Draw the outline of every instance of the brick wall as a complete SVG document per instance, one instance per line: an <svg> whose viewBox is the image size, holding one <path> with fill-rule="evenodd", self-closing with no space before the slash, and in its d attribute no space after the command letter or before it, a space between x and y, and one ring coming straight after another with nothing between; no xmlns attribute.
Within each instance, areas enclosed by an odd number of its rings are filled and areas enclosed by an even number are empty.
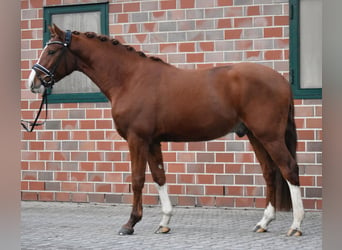
<svg viewBox="0 0 342 250"><path fill-rule="evenodd" d="M286 0L178 0L156 1L112 1L109 5L109 21L110 35L145 52L149 55L155 55L174 65L184 68L201 68L215 66L233 62L251 61L268 65L288 77L289 49L288 5ZM130 180L130 168L128 148L126 143L114 129L108 103L49 104L49 119L46 125L32 133L22 132L22 178L21 187L23 200L91 202L130 203L132 199ZM213 141L192 143L163 143L164 157L171 198L174 205L191 206L214 206L260 208L265 206L265 185L258 162L246 137L237 138L233 133ZM296 100L296 120L299 138L298 156L305 209L322 209L322 100ZM36 61L42 49L42 6L96 2L102 1L73 0L21 0L22 53L21 68L22 118L32 120L39 106L40 97L31 93L27 88L26 83L31 67ZM149 172L144 190L144 204L158 204L158 196Z"/></svg>

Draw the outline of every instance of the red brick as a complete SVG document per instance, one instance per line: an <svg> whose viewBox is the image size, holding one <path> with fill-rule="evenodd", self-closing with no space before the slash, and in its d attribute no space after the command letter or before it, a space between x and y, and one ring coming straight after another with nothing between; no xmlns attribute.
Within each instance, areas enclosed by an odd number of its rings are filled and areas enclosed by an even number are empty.
<svg viewBox="0 0 342 250"><path fill-rule="evenodd" d="M80 128L81 129L95 129L95 121L93 120L81 120L80 122L79 120Z"/></svg>
<svg viewBox="0 0 342 250"><path fill-rule="evenodd" d="M183 206L194 206L195 204L195 197L189 196L179 196L178 199L178 204L176 205Z"/></svg>
<svg viewBox="0 0 342 250"><path fill-rule="evenodd" d="M259 186L249 186L245 187L246 193L245 191L246 196L263 196L263 187Z"/></svg>
<svg viewBox="0 0 342 250"><path fill-rule="evenodd" d="M41 161L36 162L32 161L34 162L30 162L30 168L28 169L33 170L45 170L45 162L39 162Z"/></svg>
<svg viewBox="0 0 342 250"><path fill-rule="evenodd" d="M216 163L212 164L206 164L206 173L224 173L224 164L219 164Z"/></svg>
<svg viewBox="0 0 342 250"><path fill-rule="evenodd" d="M234 21L234 27L238 28L243 27L252 27L253 25L253 23L252 18L248 17L244 17L242 18L235 18Z"/></svg>
<svg viewBox="0 0 342 250"><path fill-rule="evenodd" d="M149 32L153 32L156 31L156 27L157 27L156 23L145 23L144 22L143 27L145 30L145 31Z"/></svg>
<svg viewBox="0 0 342 250"><path fill-rule="evenodd" d="M97 162L96 165L96 171L101 172L108 171L112 171L112 163L110 162Z"/></svg>
<svg viewBox="0 0 342 250"><path fill-rule="evenodd" d="M225 151L225 142L210 141L208 142L207 143L207 151Z"/></svg>
<svg viewBox="0 0 342 250"><path fill-rule="evenodd" d="M236 198L236 207L254 207L254 198Z"/></svg>
<svg viewBox="0 0 342 250"><path fill-rule="evenodd" d="M235 198L225 197L216 197L216 206L221 207L234 207L235 202L234 199Z"/></svg>
<svg viewBox="0 0 342 250"><path fill-rule="evenodd" d="M76 192L77 190L77 183L73 182L61 182L61 190L63 191L67 191Z"/></svg>
<svg viewBox="0 0 342 250"><path fill-rule="evenodd" d="M216 153L216 162L234 162L234 154L232 153Z"/></svg>
<svg viewBox="0 0 342 250"><path fill-rule="evenodd" d="M196 183L199 184L213 184L214 182L214 177L213 175L205 174L203 175L196 175Z"/></svg>
<svg viewBox="0 0 342 250"><path fill-rule="evenodd" d="M187 62L191 63L192 62L203 62L204 60L204 53L190 53L192 54L188 54L186 55L187 61Z"/></svg>
<svg viewBox="0 0 342 250"><path fill-rule="evenodd" d="M195 7L195 0L180 0L180 8L190 9Z"/></svg>
<svg viewBox="0 0 342 250"><path fill-rule="evenodd" d="M227 18L221 18L223 19L218 19L217 29L218 27L218 29L225 28L230 28L232 27L231 20L233 19Z"/></svg>
<svg viewBox="0 0 342 250"><path fill-rule="evenodd" d="M237 40L239 41L235 41L235 46L236 50L247 50L252 49L253 44L252 40Z"/></svg>
<svg viewBox="0 0 342 250"><path fill-rule="evenodd" d="M274 37L282 37L283 35L282 28L265 28L264 31L264 36L265 38Z"/></svg>
<svg viewBox="0 0 342 250"><path fill-rule="evenodd" d="M121 182L123 181L122 174L118 173L105 173L105 182Z"/></svg>
<svg viewBox="0 0 342 250"><path fill-rule="evenodd" d="M220 196L224 194L224 187L222 186L213 186L209 185L205 187L205 194L208 195L220 195Z"/></svg>
<svg viewBox="0 0 342 250"><path fill-rule="evenodd" d="M266 203L266 198L255 198L255 207L258 208L265 208L267 204Z"/></svg>
<svg viewBox="0 0 342 250"><path fill-rule="evenodd" d="M195 195L204 195L204 186L202 185L186 185L186 194Z"/></svg>
<svg viewBox="0 0 342 250"><path fill-rule="evenodd" d="M71 181L86 181L87 177L86 173L71 172Z"/></svg>
<svg viewBox="0 0 342 250"><path fill-rule="evenodd" d="M199 206L209 206L214 207L216 205L216 201L215 197L211 196L213 197L203 196L199 196L201 197L196 197L196 205Z"/></svg>
<svg viewBox="0 0 342 250"><path fill-rule="evenodd" d="M54 193L50 192L39 192L38 195L38 200L41 201L53 201L54 199Z"/></svg>
<svg viewBox="0 0 342 250"><path fill-rule="evenodd" d="M229 40L230 39L239 39L241 38L242 30L243 29L232 29L230 30L225 30L225 39Z"/></svg>
<svg viewBox="0 0 342 250"><path fill-rule="evenodd" d="M150 205L158 205L159 203L159 201L158 196L146 195L144 195L143 198L143 204Z"/></svg>
<svg viewBox="0 0 342 250"><path fill-rule="evenodd" d="M94 184L92 183L79 183L78 186L78 192L94 192Z"/></svg>
<svg viewBox="0 0 342 250"><path fill-rule="evenodd" d="M243 187L239 186L229 186L225 187L225 195L230 196L242 196L243 194Z"/></svg>
<svg viewBox="0 0 342 250"><path fill-rule="evenodd" d="M68 131L57 131L56 134L57 134L56 137L57 140L69 140L70 138L70 132Z"/></svg>
<svg viewBox="0 0 342 250"><path fill-rule="evenodd" d="M50 5L61 5L62 4L61 0L46 0L46 4L47 6Z"/></svg>
<svg viewBox="0 0 342 250"><path fill-rule="evenodd" d="M129 149L128 145L126 141L115 141L114 144L114 150L117 151L128 151Z"/></svg>
<svg viewBox="0 0 342 250"><path fill-rule="evenodd" d="M123 5L120 3L113 3L109 5L109 12L112 13L119 13L123 11Z"/></svg>
<svg viewBox="0 0 342 250"><path fill-rule="evenodd" d="M314 186L315 182L315 180L314 176L299 176L300 181L300 185L303 186Z"/></svg>
<svg viewBox="0 0 342 250"><path fill-rule="evenodd" d="M41 160L53 160L53 153L51 152L38 152L38 159Z"/></svg>
<svg viewBox="0 0 342 250"><path fill-rule="evenodd" d="M253 16L260 15L260 6L248 6L247 9L247 15L249 16Z"/></svg>
<svg viewBox="0 0 342 250"><path fill-rule="evenodd" d="M95 191L98 192L107 192L107 193L111 192L111 184L97 184L99 183L95 184Z"/></svg>
<svg viewBox="0 0 342 250"><path fill-rule="evenodd" d="M253 176L251 175L236 175L235 178L235 184L240 184L249 185L253 184Z"/></svg>
<svg viewBox="0 0 342 250"><path fill-rule="evenodd" d="M307 118L306 121L306 128L322 128L322 119L320 118Z"/></svg>
<svg viewBox="0 0 342 250"><path fill-rule="evenodd" d="M176 0L163 0L165 1L160 1L160 8L163 10L175 9L176 7Z"/></svg>
<svg viewBox="0 0 342 250"><path fill-rule="evenodd" d="M77 125L77 121L73 120L62 120L62 129L69 130L75 129L78 128Z"/></svg>
<svg viewBox="0 0 342 250"><path fill-rule="evenodd" d="M128 14L124 13L122 14L118 14L117 17L117 23L127 23L128 21Z"/></svg>
<svg viewBox="0 0 342 250"><path fill-rule="evenodd" d="M124 183L126 184L112 184L112 192L117 193L126 193L130 192L130 184Z"/></svg>
<svg viewBox="0 0 342 250"><path fill-rule="evenodd" d="M116 162L115 164L114 162L113 169L114 167L113 171L120 172L126 172L130 171L130 166L128 162Z"/></svg>
<svg viewBox="0 0 342 250"><path fill-rule="evenodd" d="M105 152L105 160L108 161L119 161L124 160L121 157L121 153L117 152Z"/></svg>
<svg viewBox="0 0 342 250"><path fill-rule="evenodd" d="M37 192L22 192L21 195L21 199L25 201L25 200L28 201L36 201L38 200L38 196Z"/></svg>
<svg viewBox="0 0 342 250"><path fill-rule="evenodd" d="M217 6L231 6L233 4L233 0L217 0Z"/></svg>
<svg viewBox="0 0 342 250"><path fill-rule="evenodd" d="M283 59L283 51L279 50L268 50L270 51L265 51L264 54L264 58L267 60L279 60Z"/></svg>
<svg viewBox="0 0 342 250"><path fill-rule="evenodd" d="M96 147L96 143L93 141L80 141L79 144L79 150L84 151L94 151Z"/></svg>
<svg viewBox="0 0 342 250"><path fill-rule="evenodd" d="M136 2L132 3L124 3L123 6L123 12L139 12L140 10L140 4L139 2Z"/></svg>
<svg viewBox="0 0 342 250"><path fill-rule="evenodd" d="M254 161L254 153L235 153L235 162L249 163L253 163Z"/></svg>
<svg viewBox="0 0 342 250"><path fill-rule="evenodd" d="M88 181L95 182L103 182L104 178L104 174L102 173L103 174L99 173L89 173L88 176Z"/></svg>
<svg viewBox="0 0 342 250"><path fill-rule="evenodd" d="M72 201L75 202L88 202L88 195L84 193L72 193Z"/></svg>
<svg viewBox="0 0 342 250"><path fill-rule="evenodd" d="M64 202L68 202L71 201L71 197L70 193L65 193L57 192L56 194L55 192L55 197L56 201Z"/></svg>
<svg viewBox="0 0 342 250"><path fill-rule="evenodd" d="M69 180L68 177L69 176L68 172L56 172L55 175L55 180L60 181L65 181Z"/></svg>
<svg viewBox="0 0 342 250"><path fill-rule="evenodd" d="M90 131L89 134L89 139L92 140L103 140L104 138L104 131Z"/></svg>
<svg viewBox="0 0 342 250"><path fill-rule="evenodd" d="M187 42L185 43L180 43L178 44L179 48L179 52L194 52L195 50L195 43L191 42Z"/></svg>
<svg viewBox="0 0 342 250"><path fill-rule="evenodd" d="M44 182L31 181L30 183L29 181L29 189L32 190L38 190L42 191L45 190L44 186L45 188Z"/></svg>
<svg viewBox="0 0 342 250"><path fill-rule="evenodd" d="M287 16L274 16L274 25L277 26L285 26L289 24L289 17Z"/></svg>
<svg viewBox="0 0 342 250"><path fill-rule="evenodd" d="M178 183L182 184L180 183L184 184L186 183L191 184L195 183L195 176L191 174L179 174L178 177Z"/></svg>
<svg viewBox="0 0 342 250"><path fill-rule="evenodd" d="M169 193L172 194L185 194L185 185L168 185Z"/></svg>

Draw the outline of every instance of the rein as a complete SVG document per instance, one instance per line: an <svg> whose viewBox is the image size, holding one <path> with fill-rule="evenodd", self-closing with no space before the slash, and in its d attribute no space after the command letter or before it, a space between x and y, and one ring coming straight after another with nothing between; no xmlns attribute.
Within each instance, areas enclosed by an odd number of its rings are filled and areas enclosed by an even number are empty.
<svg viewBox="0 0 342 250"><path fill-rule="evenodd" d="M49 95L48 93L48 89L52 89L52 88L55 83L56 82L54 73L58 66L66 50L69 46L71 42L72 34L70 30L67 30L66 33L64 42L58 41L52 41L47 43L47 46L53 44L57 44L63 46L62 51L62 52L57 59L51 71L43 66L41 64L37 63L31 68L37 72L38 70L46 75L43 78L39 75L37 76L41 82L41 83L44 87L44 91L42 97L42 99L39 110L34 121L34 122L27 121L25 120L21 120L21 124L24 129L28 132L33 132L33 131L36 126L40 126L46 123L46 122L48 115L48 100L47 96ZM46 107L45 109L46 113L44 122L38 123L38 119L42 110L44 104L45 102ZM29 129L30 125L32 127Z"/></svg>

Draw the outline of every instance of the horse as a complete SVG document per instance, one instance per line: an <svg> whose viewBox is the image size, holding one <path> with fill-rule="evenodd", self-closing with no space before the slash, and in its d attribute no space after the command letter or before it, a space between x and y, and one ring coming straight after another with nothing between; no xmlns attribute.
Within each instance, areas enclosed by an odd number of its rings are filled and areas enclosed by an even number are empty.
<svg viewBox="0 0 342 250"><path fill-rule="evenodd" d="M93 32L64 31L54 24L49 27L51 38L44 48L38 61L33 67L28 80L32 93L40 93L74 71L83 72L96 84L111 103L111 111L117 132L127 141L131 159L131 178L133 194L132 209L128 220L119 231L119 235L130 235L134 233L134 227L142 218L143 213L142 198L142 190L144 186L146 166L148 165L159 194L163 216L155 233L168 233L170 229L169 224L173 209L168 194L161 146L161 142L171 141L176 142L207 141L235 132L239 136L247 136L260 163L267 188L266 197L266 206L262 218L252 230L259 233L266 232L271 221L275 219L275 210L293 210L293 222L287 233L288 236L302 236L301 224L304 217L304 210L300 189L298 165L296 159L297 136L294 115L294 101L289 83L283 76L274 70L261 64L244 62L206 69L181 69L171 65L156 57L149 56L108 36L100 35Z"/></svg>

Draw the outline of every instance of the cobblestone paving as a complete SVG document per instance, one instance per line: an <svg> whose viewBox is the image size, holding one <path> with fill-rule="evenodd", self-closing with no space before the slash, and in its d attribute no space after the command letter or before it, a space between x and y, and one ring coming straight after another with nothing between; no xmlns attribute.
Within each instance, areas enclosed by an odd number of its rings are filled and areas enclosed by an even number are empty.
<svg viewBox="0 0 342 250"><path fill-rule="evenodd" d="M255 223L260 220L263 214L263 210L240 210L217 208L184 208L178 207L174 208L174 215L170 223L171 233L163 235L153 233L161 218L160 207L144 207L144 218L136 225L134 234L130 236L119 236L117 233L120 228L128 219L131 207L127 205L61 203L53 202L22 202L21 249L230 249L234 250L249 249L284 249L288 250L295 249L322 249L321 212L307 212L302 228L304 233L302 237L286 237L285 235L292 222L292 213L278 212L276 220L272 222L267 233L253 233L252 229Z"/></svg>

